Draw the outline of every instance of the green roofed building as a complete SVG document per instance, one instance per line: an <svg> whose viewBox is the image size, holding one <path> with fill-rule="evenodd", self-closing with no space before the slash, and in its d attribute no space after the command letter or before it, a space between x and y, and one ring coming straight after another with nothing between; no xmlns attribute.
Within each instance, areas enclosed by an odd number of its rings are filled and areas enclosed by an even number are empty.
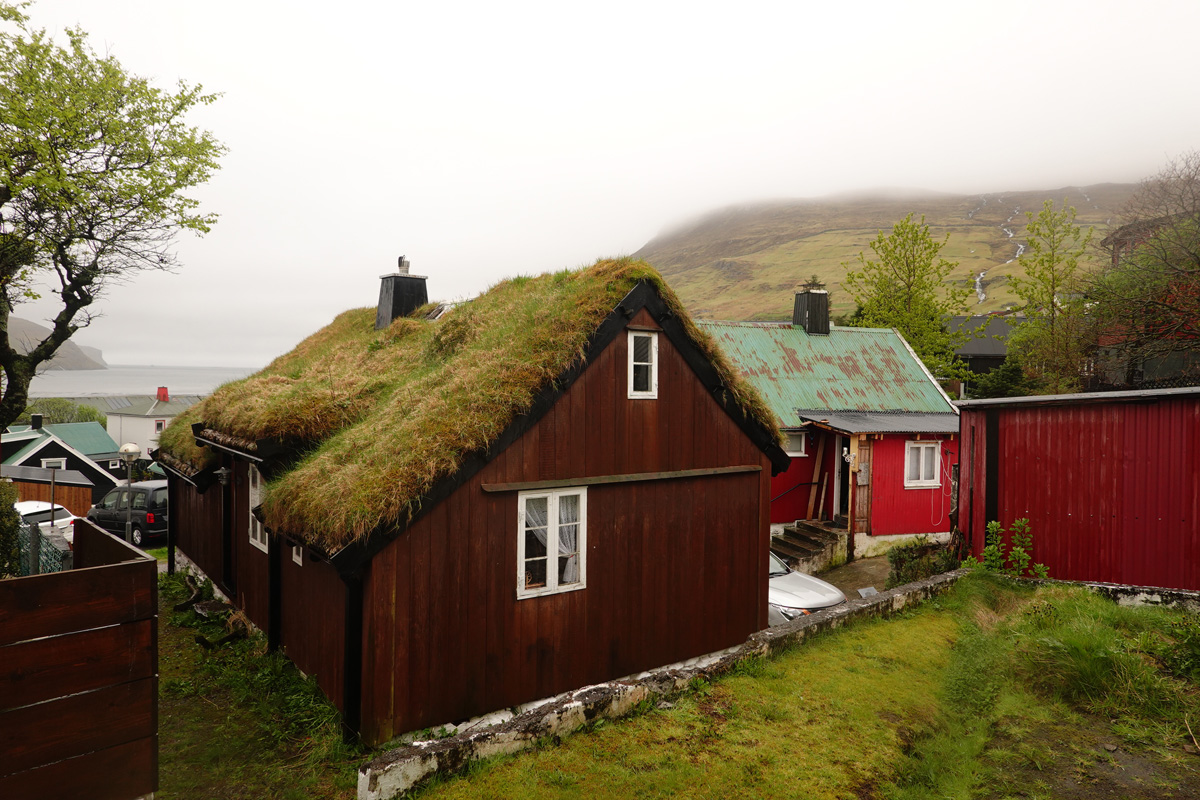
<svg viewBox="0 0 1200 800"><path fill-rule="evenodd" d="M40 415L34 415L32 425L12 425L0 438L0 455L4 466L78 471L91 483L91 504L97 501L123 477L123 465L119 458L118 447L101 424L94 422L64 423L43 425ZM69 507L74 514L84 516L90 504ZM48 475L38 482L50 483ZM21 499L46 499L40 496Z"/></svg>
<svg viewBox="0 0 1200 800"><path fill-rule="evenodd" d="M851 531L855 555L877 554L899 540L918 534L949 535L951 468L957 463L958 413L953 404L897 330L832 326L829 322L827 296L822 290L798 293L792 322L702 322L699 327L715 339L743 376L764 399L787 438L790 466L772 481L771 519L777 530L797 520L827 521ZM779 539L780 555L795 557Z"/></svg>
<svg viewBox="0 0 1200 800"><path fill-rule="evenodd" d="M656 271L640 262L621 258L580 270L504 280L476 299L449 307L426 303L425 279L402 270L383 279L378 307L346 312L255 375L223 387L183 414L163 434L156 458L169 472L172 539L299 667L316 679L366 741L378 744L406 731L463 719L730 647L766 625L770 476L788 465L774 413L684 309Z"/></svg>

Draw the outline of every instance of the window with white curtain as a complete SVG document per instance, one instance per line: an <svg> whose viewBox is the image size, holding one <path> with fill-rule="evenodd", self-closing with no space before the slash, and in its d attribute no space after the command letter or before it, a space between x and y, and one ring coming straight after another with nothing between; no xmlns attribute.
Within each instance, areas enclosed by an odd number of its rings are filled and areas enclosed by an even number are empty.
<svg viewBox="0 0 1200 800"><path fill-rule="evenodd" d="M519 518L517 536L517 597L524 598L585 588L586 562L586 488L569 488L555 491L523 492L518 495Z"/></svg>
<svg viewBox="0 0 1200 800"><path fill-rule="evenodd" d="M640 331L628 331L628 398L656 398L658 385L657 364L657 333Z"/></svg>
<svg viewBox="0 0 1200 800"><path fill-rule="evenodd" d="M266 532L262 524L254 515L252 510L261 504L262 476L252 463L248 468L249 498L249 507L252 511L249 515L249 540L252 545L264 552L268 552L269 545Z"/></svg>
<svg viewBox="0 0 1200 800"><path fill-rule="evenodd" d="M906 443L905 460L905 477L904 484L906 488L923 488L936 487L940 485L939 477L940 457L939 442L935 441L925 442L911 441Z"/></svg>

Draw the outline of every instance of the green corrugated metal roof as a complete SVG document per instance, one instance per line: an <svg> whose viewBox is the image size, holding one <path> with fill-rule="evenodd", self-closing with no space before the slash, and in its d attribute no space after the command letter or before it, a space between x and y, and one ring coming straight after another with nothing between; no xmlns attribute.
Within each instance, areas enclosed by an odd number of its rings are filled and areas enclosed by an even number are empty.
<svg viewBox="0 0 1200 800"><path fill-rule="evenodd" d="M701 327L713 336L777 415L783 428L799 426L798 409L826 409L834 411L953 413L954 408L896 331L889 329L832 327L828 336L809 335L803 328L781 323L721 322L698 321Z"/></svg>
<svg viewBox="0 0 1200 800"><path fill-rule="evenodd" d="M118 452L119 447L107 432L103 426L96 422L79 422L44 425L44 429L58 438L71 447L88 456L114 453Z"/></svg>

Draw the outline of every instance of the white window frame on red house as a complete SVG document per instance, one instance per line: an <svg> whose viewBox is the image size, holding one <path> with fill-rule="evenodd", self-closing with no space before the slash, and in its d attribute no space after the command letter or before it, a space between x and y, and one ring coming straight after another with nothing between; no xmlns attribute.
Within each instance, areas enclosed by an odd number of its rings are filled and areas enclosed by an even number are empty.
<svg viewBox="0 0 1200 800"><path fill-rule="evenodd" d="M787 441L785 448L785 453L790 457L806 457L806 447L807 433L803 430L799 431L784 431Z"/></svg>
<svg viewBox="0 0 1200 800"><path fill-rule="evenodd" d="M522 492L518 494L517 557L516 587L518 599L568 592L586 588L586 547L587 487L572 487L558 490ZM563 581L559 564L560 559L574 556L578 573L573 580ZM560 520L563 498L577 497L576 520ZM546 542L540 544L546 555L535 554L527 556L527 544L531 539L538 547L536 531L544 529ZM563 532L569 536L571 526L575 529L575 552L564 551L562 541ZM541 583L535 583L536 563L544 560L545 580ZM545 508L530 514L530 503L543 504ZM544 525L539 518L544 515Z"/></svg>
<svg viewBox="0 0 1200 800"><path fill-rule="evenodd" d="M941 442L935 441L909 441L905 443L904 488L935 488L940 487L940 463L941 455L940 448ZM927 475L927 459L923 453L931 449L933 453L932 465L932 475ZM917 464L917 475L913 476L912 463L912 455L913 451L921 451Z"/></svg>
<svg viewBox="0 0 1200 800"><path fill-rule="evenodd" d="M267 533L262 523L253 515L253 509L261 504L262 486L262 477L255 465L250 464L247 469L249 504L248 538L251 544L265 553L269 551L269 545Z"/></svg>
<svg viewBox="0 0 1200 800"><path fill-rule="evenodd" d="M653 331L628 330L628 356L627 383L629 399L656 399L658 390L658 333ZM647 360L636 360L636 339L645 337L650 342ZM642 375L646 378L643 388L637 388L636 382Z"/></svg>

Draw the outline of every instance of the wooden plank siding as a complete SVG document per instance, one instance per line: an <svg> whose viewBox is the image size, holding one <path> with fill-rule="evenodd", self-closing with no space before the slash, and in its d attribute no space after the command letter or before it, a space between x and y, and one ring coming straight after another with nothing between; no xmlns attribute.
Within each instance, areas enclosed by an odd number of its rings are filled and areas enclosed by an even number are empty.
<svg viewBox="0 0 1200 800"><path fill-rule="evenodd" d="M192 485L178 479L172 479L168 482L169 494L170 524L174 533L176 546L208 577L219 584L222 575L221 506L223 487L216 485L211 486L202 494Z"/></svg>
<svg viewBox="0 0 1200 800"><path fill-rule="evenodd" d="M235 556L237 605L243 609L251 621L261 630L266 631L268 626L269 585L268 580L268 554L251 543L249 538L250 516L248 462L236 459L233 463L233 473L230 477L232 488L232 522L231 527ZM273 544L280 545L272 539Z"/></svg>
<svg viewBox="0 0 1200 800"><path fill-rule="evenodd" d="M280 570L281 614L280 646L300 670L313 677L332 702L340 708L342 704L343 678L343 621L345 610L345 587L334 569L327 562L314 559L309 551L303 555L303 565L293 562L290 544L273 537L270 546L283 548ZM266 565L264 553L254 550L259 556L263 556L264 586Z"/></svg>
<svg viewBox="0 0 1200 800"><path fill-rule="evenodd" d="M941 485L935 488L905 488L905 472L906 442L919 440L915 434L886 434L871 441L872 461L870 477L870 534L877 535L941 533L950 531L951 495L950 468L958 462L959 442L958 436L925 434L920 437L921 441L939 440L940 460L939 478Z"/></svg>
<svg viewBox="0 0 1200 800"><path fill-rule="evenodd" d="M664 335L659 336L659 398L630 400L626 395L627 338L621 334L605 349L538 422L372 560L364 588L363 737L374 744L411 729L456 720L728 647L765 625L770 462L721 408ZM747 465L759 466L755 472L588 486L586 589L520 600L516 596L517 492L484 493L481 485ZM642 310L631 322L646 325L654 321Z"/></svg>
<svg viewBox="0 0 1200 800"><path fill-rule="evenodd" d="M157 640L156 563L134 548L85 522L75 529L76 568L70 571L0 581L0 758L0 797L41 797L48 792L65 797L126 798L150 794L157 789Z"/></svg>

